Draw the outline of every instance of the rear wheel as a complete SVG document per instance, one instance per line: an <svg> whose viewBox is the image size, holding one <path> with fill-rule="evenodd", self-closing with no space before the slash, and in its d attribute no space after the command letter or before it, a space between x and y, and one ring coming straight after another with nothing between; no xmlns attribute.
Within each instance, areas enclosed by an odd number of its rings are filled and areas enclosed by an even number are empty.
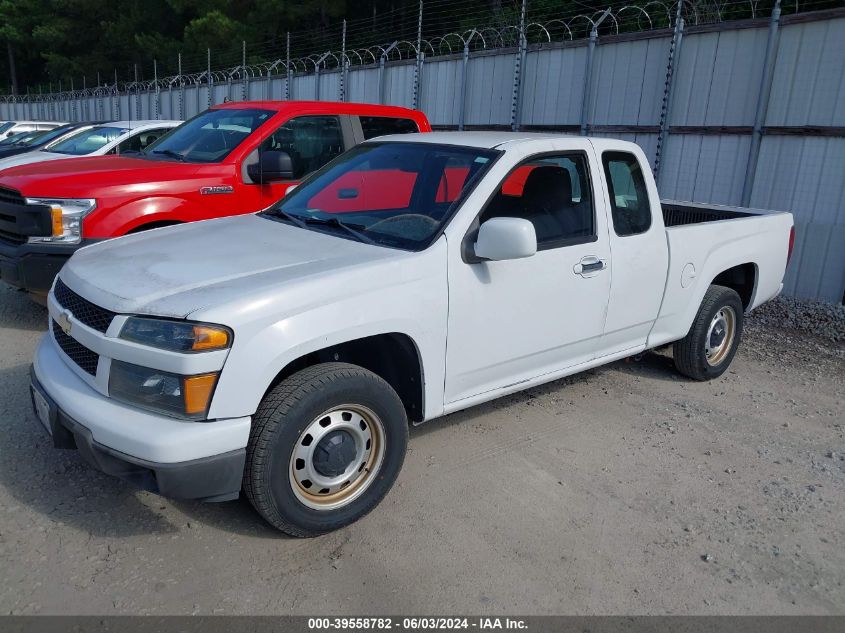
<svg viewBox="0 0 845 633"><path fill-rule="evenodd" d="M691 328L686 337L674 343L673 352L675 367L683 374L696 380L708 380L718 377L727 370L738 348L743 328L743 306L740 297L733 289L713 284L707 291Z"/></svg>
<svg viewBox="0 0 845 633"><path fill-rule="evenodd" d="M244 481L245 492L257 511L275 527L294 536L315 536L350 524L372 510L388 492L401 469L407 444L408 424L403 405L395 391L380 377L358 366L340 363L326 363L305 369L286 379L268 393L255 415L248 445Z"/></svg>

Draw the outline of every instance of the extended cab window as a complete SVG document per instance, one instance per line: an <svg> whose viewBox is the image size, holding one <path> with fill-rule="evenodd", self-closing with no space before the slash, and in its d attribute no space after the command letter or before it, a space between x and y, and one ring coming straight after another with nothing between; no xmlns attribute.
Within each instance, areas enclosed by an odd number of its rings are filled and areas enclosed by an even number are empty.
<svg viewBox="0 0 845 633"><path fill-rule="evenodd" d="M605 152L602 156L605 175L608 183L614 229L618 236L630 236L646 232L651 224L651 211L643 173L637 158L632 154L625 152Z"/></svg>
<svg viewBox="0 0 845 633"><path fill-rule="evenodd" d="M365 139L394 134L402 134L419 132L416 122L410 119L390 117L369 117L361 116L359 118L363 133Z"/></svg>
<svg viewBox="0 0 845 633"><path fill-rule="evenodd" d="M516 217L528 219L534 225L539 250L592 241L596 239L593 202L586 159L583 154L565 154L528 160L513 170L503 182L499 190L479 217L481 223L493 217Z"/></svg>

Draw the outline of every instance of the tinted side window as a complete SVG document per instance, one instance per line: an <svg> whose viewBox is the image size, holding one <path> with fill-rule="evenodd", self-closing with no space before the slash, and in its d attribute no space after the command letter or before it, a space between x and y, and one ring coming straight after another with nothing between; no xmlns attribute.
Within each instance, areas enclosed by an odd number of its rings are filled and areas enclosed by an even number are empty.
<svg viewBox="0 0 845 633"><path fill-rule="evenodd" d="M596 235L593 202L586 158L580 154L568 154L531 159L521 164L506 177L499 190L482 213L480 223L494 217L519 217L528 219L534 224L539 249L545 249L593 241Z"/></svg>
<svg viewBox="0 0 845 633"><path fill-rule="evenodd" d="M389 117L367 117L361 116L359 118L365 140L380 136L395 134L415 133L419 131L417 125L413 120L409 119Z"/></svg>
<svg viewBox="0 0 845 633"><path fill-rule="evenodd" d="M343 152L344 146L341 126L338 116L302 116L287 121L262 143L261 150L280 150L288 153L292 159L295 179L299 179L318 169Z"/></svg>
<svg viewBox="0 0 845 633"><path fill-rule="evenodd" d="M109 153L121 154L127 151L134 151L138 152L144 149L150 145L156 140L171 130L168 128L146 130L135 134L121 142L112 150Z"/></svg>
<svg viewBox="0 0 845 633"><path fill-rule="evenodd" d="M646 232L651 224L651 210L641 167L635 156L624 152L605 152L602 157L606 179L608 183L614 229L618 236L629 236Z"/></svg>

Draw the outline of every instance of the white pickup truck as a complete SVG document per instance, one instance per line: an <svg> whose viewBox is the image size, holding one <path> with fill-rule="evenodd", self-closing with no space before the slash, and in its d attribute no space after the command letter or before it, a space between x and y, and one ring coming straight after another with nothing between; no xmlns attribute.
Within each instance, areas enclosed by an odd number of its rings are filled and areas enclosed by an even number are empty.
<svg viewBox="0 0 845 633"><path fill-rule="evenodd" d="M410 423L418 423L672 342L677 369L696 380L722 375L738 349L745 312L778 295L794 237L792 214L660 201L646 157L635 144L608 139L512 133L434 133L381 137L350 150L313 175L280 202L261 213L154 230L80 249L62 270L48 298L50 331L38 345L31 376L34 410L59 447L78 449L95 467L166 496L220 501L237 498L241 489L271 525L296 536L313 536L347 525L373 509L391 488L403 463Z"/></svg>

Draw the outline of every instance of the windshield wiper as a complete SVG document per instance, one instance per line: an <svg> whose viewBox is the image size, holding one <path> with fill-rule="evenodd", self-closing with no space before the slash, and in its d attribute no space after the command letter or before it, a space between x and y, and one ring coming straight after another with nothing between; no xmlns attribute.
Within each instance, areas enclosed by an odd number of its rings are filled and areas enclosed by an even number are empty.
<svg viewBox="0 0 845 633"><path fill-rule="evenodd" d="M336 217L325 218L309 217L303 220L304 223L324 226L337 227L346 231L360 241L369 244L375 245L376 242L361 232L361 230L367 230L364 226L356 224L346 224Z"/></svg>
<svg viewBox="0 0 845 633"><path fill-rule="evenodd" d="M152 150L152 154L160 154L168 156L176 159L182 162L185 162L185 156L173 150L167 149L161 150Z"/></svg>
<svg viewBox="0 0 845 633"><path fill-rule="evenodd" d="M266 211L265 213L278 216L293 223L297 226L301 228L307 228L307 225L298 217L284 211L280 207L275 207Z"/></svg>

